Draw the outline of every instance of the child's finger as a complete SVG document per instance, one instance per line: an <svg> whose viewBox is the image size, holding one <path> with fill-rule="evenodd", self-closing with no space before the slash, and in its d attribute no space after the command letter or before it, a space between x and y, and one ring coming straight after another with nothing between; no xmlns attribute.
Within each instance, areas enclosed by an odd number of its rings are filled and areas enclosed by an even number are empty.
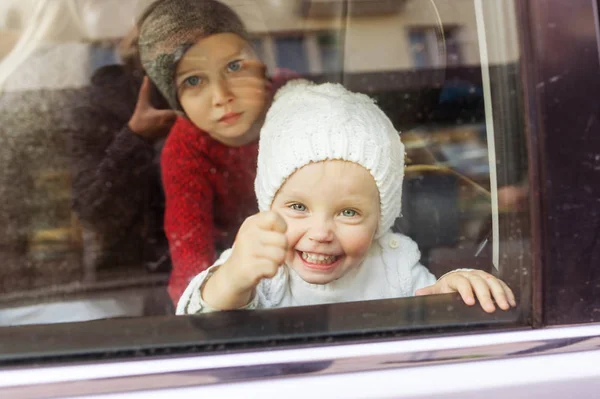
<svg viewBox="0 0 600 399"><path fill-rule="evenodd" d="M456 274L458 275L451 276L453 275L448 276L447 283L450 289L459 292L463 300L467 305L471 306L476 303L471 284L469 280L465 276Z"/></svg>
<svg viewBox="0 0 600 399"><path fill-rule="evenodd" d="M259 250L258 257L269 261L278 266L284 263L287 252L286 249L280 247L265 245Z"/></svg>
<svg viewBox="0 0 600 399"><path fill-rule="evenodd" d="M501 285L502 285L507 296L508 300L511 305L511 306L515 307L517 306L516 299L513 292L510 288L504 281L500 280L499 281Z"/></svg>
<svg viewBox="0 0 600 399"><path fill-rule="evenodd" d="M510 309L510 305L506 294L505 289L500 282L500 280L490 275L485 278L490 290L493 297L496 303L502 310L506 310Z"/></svg>
<svg viewBox="0 0 600 399"><path fill-rule="evenodd" d="M285 221L279 214L275 213L276 217L275 221L273 225L273 230L280 233L285 233L287 230L287 225Z"/></svg>
<svg viewBox="0 0 600 399"><path fill-rule="evenodd" d="M262 245L272 246L282 248L287 250L288 245L286 236L282 233L273 231L265 231L260 234L259 241Z"/></svg>
<svg viewBox="0 0 600 399"><path fill-rule="evenodd" d="M151 88L150 81L148 76L144 76L138 95L136 107L139 108L146 108L150 107Z"/></svg>
<svg viewBox="0 0 600 399"><path fill-rule="evenodd" d="M256 106L264 106L269 94L266 90L262 89L244 88L239 90L232 90L234 96L236 97L238 102L249 105Z"/></svg>
<svg viewBox="0 0 600 399"><path fill-rule="evenodd" d="M251 101L264 102L265 97L272 94L271 86L268 80L255 77L236 77L229 80L229 88L236 97L242 100Z"/></svg>
<svg viewBox="0 0 600 399"><path fill-rule="evenodd" d="M426 287L422 288L421 288L415 291L415 296L420 296L436 294L435 293L434 285Z"/></svg>
<svg viewBox="0 0 600 399"><path fill-rule="evenodd" d="M257 75L257 76L266 77L266 71L267 69L265 64L261 61L257 59L246 59L242 61L242 66L245 71Z"/></svg>
<svg viewBox="0 0 600 399"><path fill-rule="evenodd" d="M278 214L274 212L263 212L260 216L258 222L259 227L265 230L272 230L277 232L284 233L287 229L287 225L284 219Z"/></svg>
<svg viewBox="0 0 600 399"><path fill-rule="evenodd" d="M160 120L162 124L166 125L174 123L178 115L179 114L175 111L171 110L154 110L154 114L158 120Z"/></svg>
<svg viewBox="0 0 600 399"><path fill-rule="evenodd" d="M239 77L231 78L228 83L229 85L229 89L233 92L239 97L265 94L268 90L268 85L265 80L260 78L251 76L245 77Z"/></svg>
<svg viewBox="0 0 600 399"><path fill-rule="evenodd" d="M490 287L486 281L481 277L475 274L470 273L468 278L472 286L476 296L480 304L484 311L491 313L495 311L495 307L492 299L490 291Z"/></svg>
<svg viewBox="0 0 600 399"><path fill-rule="evenodd" d="M275 263L269 259L263 258L265 259L259 259L255 264L255 270L260 277L261 278L272 278L277 274L278 270L282 263Z"/></svg>

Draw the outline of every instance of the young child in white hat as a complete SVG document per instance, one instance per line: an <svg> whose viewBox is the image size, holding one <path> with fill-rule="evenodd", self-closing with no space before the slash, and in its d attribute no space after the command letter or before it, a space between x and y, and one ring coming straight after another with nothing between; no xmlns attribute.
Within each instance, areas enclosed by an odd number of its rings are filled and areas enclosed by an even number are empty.
<svg viewBox="0 0 600 399"><path fill-rule="evenodd" d="M437 279L419 262L420 254L416 243L406 236L390 231L395 219L400 215L404 160L404 145L389 119L367 95L350 92L338 84L315 85L303 80L289 82L278 92L261 131L255 189L261 212L246 219L238 232L233 248L227 250L215 264L194 278L187 287L177 306L177 314L190 314L220 310L270 308L380 299L454 292L459 292L467 305L474 305L476 296L485 312L495 311L492 297L504 311L516 305L513 293L506 283L480 270L459 269Z"/></svg>

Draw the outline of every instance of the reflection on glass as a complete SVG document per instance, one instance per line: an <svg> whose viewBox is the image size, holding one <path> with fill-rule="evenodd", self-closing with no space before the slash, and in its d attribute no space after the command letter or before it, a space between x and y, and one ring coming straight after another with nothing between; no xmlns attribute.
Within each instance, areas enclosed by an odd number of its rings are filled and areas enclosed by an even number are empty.
<svg viewBox="0 0 600 399"><path fill-rule="evenodd" d="M278 67L291 69L301 74L306 74L309 72L308 63L308 58L303 37L277 37L273 40L275 41L276 58Z"/></svg>
<svg viewBox="0 0 600 399"><path fill-rule="evenodd" d="M278 69L318 82L337 81L353 91L367 93L374 98L399 131L408 152L402 216L394 227L416 240L422 252L422 260L437 277L457 267L476 268L491 272L506 280L526 306L529 293L528 212L525 206L527 165L521 118L518 53L514 31L516 22L512 2L484 6L487 42L480 42L475 8L471 0L418 1L412 0L357 2L301 1L301 8L289 2L252 1L260 12L248 13L247 1L223 1L238 12L247 28L258 56L273 75ZM32 17L19 8L0 8L1 29L23 40L0 46L9 49L0 61L0 186L4 203L0 206L0 248L4 261L0 276L1 324L10 324L142 315L173 312L165 291L169 270L149 270L144 262L118 259L141 249L135 244L127 250L96 244L100 255L108 259L109 267L90 267L86 257L90 250L85 215L73 211L73 174L69 135L72 110L87 101L94 73L107 64L124 63L117 46L150 1L88 2L56 1L65 8L41 1ZM491 98L499 191L499 235L493 238L491 223L491 182L480 46L487 48ZM118 111L126 124L133 112L141 83L141 79L129 89L129 108ZM89 15L123 15L122 19L106 21L106 29L78 29L96 20ZM491 240L499 239L500 259L498 271L491 265ZM138 226L144 232L162 223L145 219ZM143 196L139 207L161 207ZM104 236L114 239L127 233L121 228ZM113 195L131 197L134 190L130 187ZM499 34L492 28L500 24L512 34ZM36 319L35 312L45 307L52 312ZM42 31L45 26L64 27L60 32ZM108 148L101 138L91 149ZM123 213L118 208L108 217L119 219ZM118 37L107 37L104 32L120 32ZM72 304L73 308L60 308L60 304ZM116 171L125 166L112 164Z"/></svg>
<svg viewBox="0 0 600 399"><path fill-rule="evenodd" d="M343 58L342 57L342 46L340 40L340 35L335 32L324 32L317 34L317 39L323 72L340 72L342 69Z"/></svg>

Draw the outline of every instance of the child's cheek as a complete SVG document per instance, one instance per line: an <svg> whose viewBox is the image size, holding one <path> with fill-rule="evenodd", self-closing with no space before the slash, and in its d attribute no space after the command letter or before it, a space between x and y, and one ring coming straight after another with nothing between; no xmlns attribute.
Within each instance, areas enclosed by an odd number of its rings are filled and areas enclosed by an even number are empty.
<svg viewBox="0 0 600 399"><path fill-rule="evenodd" d="M234 95L239 102L252 110L258 111L263 109L266 100L266 96L267 92L265 87L265 83L261 82L257 80L258 81L251 85L234 86L230 89Z"/></svg>
<svg viewBox="0 0 600 399"><path fill-rule="evenodd" d="M347 237L346 244L344 250L347 256L351 256L357 258L365 257L371 246L373 239L373 234L365 232L355 232L355 234L349 234Z"/></svg>

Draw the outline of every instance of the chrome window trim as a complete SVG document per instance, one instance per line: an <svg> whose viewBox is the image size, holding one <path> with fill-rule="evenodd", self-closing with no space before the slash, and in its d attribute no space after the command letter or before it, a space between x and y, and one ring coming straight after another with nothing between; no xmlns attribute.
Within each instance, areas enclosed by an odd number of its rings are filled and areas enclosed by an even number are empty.
<svg viewBox="0 0 600 399"><path fill-rule="evenodd" d="M386 372L426 365L430 367L486 360L514 360L529 356L567 354L575 352L589 352L600 358L600 323L590 325L438 337L409 339L366 343L334 344L313 347L240 352L236 353L193 355L164 358L96 363L7 369L0 372L0 397L53 397L142 391L150 389L169 389L227 384L286 377L290 378L308 376L330 376L368 371ZM594 373L600 374L600 368L594 367ZM581 377L588 375L582 372Z"/></svg>
<svg viewBox="0 0 600 399"><path fill-rule="evenodd" d="M215 384L206 386L91 396L80 396L76 398L103 399L138 399L205 398L233 399L244 398L269 398L304 399L308 397L333 399L384 398L473 399L586 398L595 399L600 388L600 368L596 367L600 360L600 351L594 351L485 361L481 362L475 361L452 364L441 364L418 367L365 372L262 380L228 384Z"/></svg>

